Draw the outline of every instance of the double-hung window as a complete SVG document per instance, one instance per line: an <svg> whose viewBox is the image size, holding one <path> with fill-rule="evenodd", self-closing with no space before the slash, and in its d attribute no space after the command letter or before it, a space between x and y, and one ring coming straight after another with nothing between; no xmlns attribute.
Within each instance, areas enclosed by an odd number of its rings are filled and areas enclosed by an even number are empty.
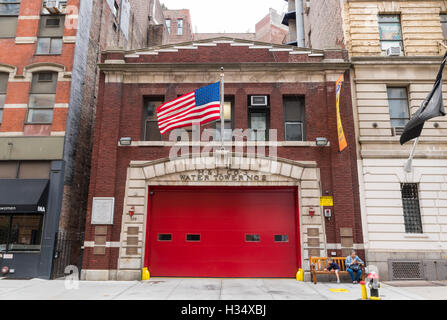
<svg viewBox="0 0 447 320"><path fill-rule="evenodd" d="M17 22L19 14L20 4L20 0L0 0L0 38L14 38L16 35Z"/></svg>
<svg viewBox="0 0 447 320"><path fill-rule="evenodd" d="M297 96L287 96L283 98L284 114L285 140L288 141L305 141L305 113L304 98Z"/></svg>
<svg viewBox="0 0 447 320"><path fill-rule="evenodd" d="M62 48L62 39L64 31L64 15L45 15L41 16L38 36L36 54L52 55L61 54Z"/></svg>
<svg viewBox="0 0 447 320"><path fill-rule="evenodd" d="M387 89L389 109L390 116L391 128L395 128L395 134L401 134L403 128L409 120L409 110L407 92L407 88L403 87L388 87Z"/></svg>
<svg viewBox="0 0 447 320"><path fill-rule="evenodd" d="M170 19L166 19L166 24L169 35L171 32L171 21Z"/></svg>
<svg viewBox="0 0 447 320"><path fill-rule="evenodd" d="M400 15L392 14L382 14L384 15L379 15L378 19L379 25L380 41L381 47L382 52L386 52L390 47L399 47L401 54L403 54L404 48L403 44L403 40L401 28Z"/></svg>
<svg viewBox="0 0 447 320"><path fill-rule="evenodd" d="M270 117L269 96L249 96L248 117L250 133L249 140L254 141L266 141L269 139L268 134L270 123Z"/></svg>
<svg viewBox="0 0 447 320"><path fill-rule="evenodd" d="M144 103L143 118L143 131L142 133L144 141L160 141L162 140L158 125L158 122L156 110L160 105L164 103L163 97L151 97L145 99Z"/></svg>
<svg viewBox="0 0 447 320"><path fill-rule="evenodd" d="M0 73L0 124L2 123L3 113L4 106L5 102L7 86L8 82L9 74L7 73Z"/></svg>
<svg viewBox="0 0 447 320"><path fill-rule="evenodd" d="M57 80L57 72L40 72L33 74L29 99L28 110L27 123L34 124L51 124L53 117L53 110L55 103Z"/></svg>
<svg viewBox="0 0 447 320"><path fill-rule="evenodd" d="M183 36L183 19L178 19L177 22L177 35L181 36L182 34Z"/></svg>

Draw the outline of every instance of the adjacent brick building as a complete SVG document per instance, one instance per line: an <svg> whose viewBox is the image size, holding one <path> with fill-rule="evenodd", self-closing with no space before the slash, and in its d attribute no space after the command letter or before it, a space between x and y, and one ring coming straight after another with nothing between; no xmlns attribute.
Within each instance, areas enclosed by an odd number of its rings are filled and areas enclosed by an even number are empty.
<svg viewBox="0 0 447 320"><path fill-rule="evenodd" d="M127 0L57 1L17 0L0 3L0 185L1 191L0 208L0 265L9 267L11 271L6 277L50 277L54 255L56 264L61 266L62 270L53 269L53 276L63 275L63 268L70 264L79 264L81 242L80 235L84 228L87 194L88 190L93 127L96 103L99 52L110 46L120 46L128 49L147 45L149 6L138 8L144 1ZM54 250L56 232L69 236L68 251ZM146 24L142 24L139 18L140 14L146 15Z"/></svg>
<svg viewBox="0 0 447 320"><path fill-rule="evenodd" d="M100 87L98 101L86 226L84 261L81 278L89 280L139 280L143 266L148 268L152 275L205 276L277 276L294 277L299 267L309 271L308 256L345 255L354 247L363 258L363 239L358 194L357 159L351 98L350 65L343 50L320 51L227 38L211 39L137 50L108 50L102 54ZM185 131L179 146L176 137L160 136L155 113L155 106L220 80L220 67L225 67L225 147L230 153L229 162L216 160L216 153L201 157L205 141L198 148L189 141L190 132ZM335 81L343 73L345 81L341 99L342 118L349 146L342 154L338 152L335 104ZM234 129L256 129L238 144L227 139ZM319 196L333 196L334 207L320 207ZM170 152L178 146L190 154L170 160ZM221 124L213 123L201 127L202 135ZM328 144L319 147L315 140L320 137L327 138ZM207 214L217 214L224 207L227 211L208 221ZM322 209L331 209L331 216L325 219ZM265 147L265 155L256 157L255 153ZM277 139L277 156L273 151ZM221 146L216 141L211 149ZM195 208L192 215L188 208Z"/></svg>
<svg viewBox="0 0 447 320"><path fill-rule="evenodd" d="M334 1L322 1L308 0L304 16L307 41L315 48L347 48L351 58L353 79L352 88L358 159L360 194L363 226L367 262L379 268L381 278L391 280L410 279L447 280L447 138L447 117L438 117L426 122L415 155L411 172L404 171L404 164L410 153L412 141L400 147L400 134L411 116L420 106L432 88L444 53L447 36L447 9L445 1L360 1L356 0Z"/></svg>

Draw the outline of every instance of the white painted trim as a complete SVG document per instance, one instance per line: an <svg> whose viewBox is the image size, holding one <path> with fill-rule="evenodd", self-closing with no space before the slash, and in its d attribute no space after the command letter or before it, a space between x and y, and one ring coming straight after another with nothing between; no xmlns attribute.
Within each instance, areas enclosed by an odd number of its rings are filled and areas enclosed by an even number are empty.
<svg viewBox="0 0 447 320"><path fill-rule="evenodd" d="M218 44L230 44L235 43L234 41L230 40L217 40L213 41L213 43Z"/></svg>
<svg viewBox="0 0 447 320"><path fill-rule="evenodd" d="M35 16L29 15L31 16L20 16L19 15L18 20L40 20L40 16Z"/></svg>
<svg viewBox="0 0 447 320"><path fill-rule="evenodd" d="M121 246L121 242L119 241L106 241L105 247L116 248L120 248ZM95 241L84 241L84 247L95 247ZM96 245L97 246L104 246L102 245Z"/></svg>
<svg viewBox="0 0 447 320"><path fill-rule="evenodd" d="M65 131L54 131L50 133L50 136L65 136Z"/></svg>
<svg viewBox="0 0 447 320"><path fill-rule="evenodd" d="M292 51L288 54L295 55L300 55L311 54L311 52L309 51Z"/></svg>
<svg viewBox="0 0 447 320"><path fill-rule="evenodd" d="M256 44L252 43L232 43L231 46L237 46L235 47L240 46L250 46L248 47L253 46Z"/></svg>
<svg viewBox="0 0 447 320"><path fill-rule="evenodd" d="M26 109L28 108L28 104L5 104L3 108L6 109Z"/></svg>
<svg viewBox="0 0 447 320"><path fill-rule="evenodd" d="M63 39L63 43L76 43L76 36L64 36Z"/></svg>
<svg viewBox="0 0 447 320"><path fill-rule="evenodd" d="M271 52L291 52L294 50L291 48L273 48L268 50Z"/></svg>
<svg viewBox="0 0 447 320"><path fill-rule="evenodd" d="M0 132L0 137L11 137L20 136L24 136L24 132Z"/></svg>
<svg viewBox="0 0 447 320"><path fill-rule="evenodd" d="M255 46L250 46L249 49L271 49L274 47L270 46L254 45Z"/></svg>
<svg viewBox="0 0 447 320"><path fill-rule="evenodd" d="M137 58L141 57L137 54L129 54L124 56L126 57L124 58Z"/></svg>
<svg viewBox="0 0 447 320"><path fill-rule="evenodd" d="M178 52L178 49L172 49L166 48L168 49L158 49L157 52Z"/></svg>
<svg viewBox="0 0 447 320"><path fill-rule="evenodd" d="M136 54L141 55L158 55L158 52L156 51L145 51L143 52L139 52Z"/></svg>
<svg viewBox="0 0 447 320"><path fill-rule="evenodd" d="M69 106L69 104L67 103L56 103L54 106L54 108L68 108Z"/></svg>
<svg viewBox="0 0 447 320"><path fill-rule="evenodd" d="M196 50L199 48L195 46L174 46L174 49L187 49Z"/></svg>
<svg viewBox="0 0 447 320"><path fill-rule="evenodd" d="M33 43L37 42L37 37L16 37L15 39L15 43L18 44L35 44Z"/></svg>
<svg viewBox="0 0 447 320"><path fill-rule="evenodd" d="M323 54L311 53L313 54L308 54L309 57L324 57L324 54Z"/></svg>
<svg viewBox="0 0 447 320"><path fill-rule="evenodd" d="M218 45L215 43L192 43L193 46L207 46L214 47Z"/></svg>
<svg viewBox="0 0 447 320"><path fill-rule="evenodd" d="M252 141L236 142L232 142L228 141L223 143L226 146L266 146L289 147L318 147L315 141L280 141L276 142L272 141L266 141L256 142ZM178 146L205 146L209 145L214 146L221 146L220 142L184 142L162 141L132 141L130 147L166 147L177 145ZM123 147L128 147L130 146L121 146L118 141L118 146ZM329 141L326 147L330 147L330 143ZM324 148L323 146L318 148Z"/></svg>
<svg viewBox="0 0 447 320"><path fill-rule="evenodd" d="M108 60L105 60L104 63L113 64L124 64L126 63L125 60L117 60L112 59Z"/></svg>

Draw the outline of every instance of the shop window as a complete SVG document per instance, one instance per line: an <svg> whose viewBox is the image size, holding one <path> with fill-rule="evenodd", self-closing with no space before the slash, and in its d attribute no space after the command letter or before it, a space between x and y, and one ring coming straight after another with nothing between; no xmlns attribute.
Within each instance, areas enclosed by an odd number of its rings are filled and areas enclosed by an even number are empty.
<svg viewBox="0 0 447 320"><path fill-rule="evenodd" d="M202 239L201 238L200 234L187 234L186 237L186 241L191 242L198 242Z"/></svg>
<svg viewBox="0 0 447 320"><path fill-rule="evenodd" d="M50 16L41 16L38 36L36 54L45 54L50 55L61 54L62 48L62 39L64 31L64 16L62 15L56 16L52 15Z"/></svg>
<svg viewBox="0 0 447 320"><path fill-rule="evenodd" d="M248 106L248 117L250 133L249 140L252 141L268 141L268 132L270 124L269 96L261 96L249 96Z"/></svg>
<svg viewBox="0 0 447 320"><path fill-rule="evenodd" d="M12 38L16 36L17 21L19 13L20 5L20 0L0 0L0 38Z"/></svg>
<svg viewBox="0 0 447 320"><path fill-rule="evenodd" d="M392 47L399 47L402 55L404 50L403 44L403 40L401 28L400 15L390 14L384 14L378 16L379 29L381 49L384 53L388 49Z"/></svg>
<svg viewBox="0 0 447 320"><path fill-rule="evenodd" d="M0 124L2 123L3 113L6 95L7 88L9 75L8 73L0 73Z"/></svg>
<svg viewBox="0 0 447 320"><path fill-rule="evenodd" d="M27 123L38 124L48 124L52 123L53 115L53 110L55 102L55 98L57 82L57 72L42 72L40 73L34 73L32 79L28 108Z"/></svg>
<svg viewBox="0 0 447 320"><path fill-rule="evenodd" d="M245 241L248 242L260 242L260 235L256 234L246 234L245 237Z"/></svg>
<svg viewBox="0 0 447 320"><path fill-rule="evenodd" d="M287 96L283 98L284 114L285 141L305 141L305 106L303 97L295 96Z"/></svg>
<svg viewBox="0 0 447 320"><path fill-rule="evenodd" d="M172 234L158 234L158 241L172 241Z"/></svg>
<svg viewBox="0 0 447 320"><path fill-rule="evenodd" d="M179 19L178 21L177 19L177 35L181 36L182 34L183 36L183 19Z"/></svg>
<svg viewBox="0 0 447 320"><path fill-rule="evenodd" d="M224 140L227 141L232 141L233 123L234 99L230 98L225 98L224 105ZM215 122L216 135L215 139L216 141L220 141L221 133L221 121L219 120Z"/></svg>
<svg viewBox="0 0 447 320"><path fill-rule="evenodd" d="M447 40L447 14L442 14L440 15L440 19L443 35L444 40Z"/></svg>
<svg viewBox="0 0 447 320"><path fill-rule="evenodd" d="M158 125L157 115L156 110L163 102L164 98L158 97L152 97L150 98L146 98L144 102L143 119L143 141L160 141L162 140Z"/></svg>
<svg viewBox="0 0 447 320"><path fill-rule="evenodd" d="M39 251L41 247L42 226L43 220L43 214L0 214L0 250L5 251Z"/></svg>
<svg viewBox="0 0 447 320"><path fill-rule="evenodd" d="M418 184L414 183L402 183L401 186L402 201L403 207L405 230L406 233L423 233L418 193Z"/></svg>
<svg viewBox="0 0 447 320"><path fill-rule="evenodd" d="M274 235L274 241L277 242L288 242L289 240L289 239L288 235Z"/></svg>
<svg viewBox="0 0 447 320"><path fill-rule="evenodd" d="M389 108L391 127L394 131L396 135L400 135L402 133L403 129L410 118L409 114L409 110L407 92L407 88L403 87L388 87L387 90Z"/></svg>

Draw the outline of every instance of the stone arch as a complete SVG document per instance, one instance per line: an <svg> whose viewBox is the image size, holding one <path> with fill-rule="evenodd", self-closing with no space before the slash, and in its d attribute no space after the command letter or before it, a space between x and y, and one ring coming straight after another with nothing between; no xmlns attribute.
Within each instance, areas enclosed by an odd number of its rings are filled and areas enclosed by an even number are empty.
<svg viewBox="0 0 447 320"><path fill-rule="evenodd" d="M154 161L131 161L128 169L125 194L123 205L121 232L119 247L119 256L115 279L122 280L136 280L141 279L141 269L144 265L146 231L147 231L147 207L148 185L177 185L190 186L199 185L278 186L296 186L299 191L299 222L301 262L305 270L309 270L308 263L309 250L307 230L312 229L317 232L312 237L317 237L322 246L325 242L324 220L319 205L319 198L321 194L319 170L315 161L295 161L280 159L245 157L237 156L233 154L231 158L231 166L224 168L220 167L216 162L214 157L204 157L181 158L171 161L167 158ZM249 181L207 181L182 181L181 176L199 170L241 170L255 174L264 174L269 176L265 180ZM315 250L319 250L319 255L325 255L325 250L323 246L317 247L311 255L315 255ZM308 217L309 208L313 208L315 212L314 217ZM131 207L134 211L134 216L130 217L128 213Z"/></svg>
<svg viewBox="0 0 447 320"><path fill-rule="evenodd" d="M27 81L31 81L32 77L32 74L36 72L46 71L50 71L57 72L58 74L58 81L66 81L66 78L70 78L71 77L71 73L70 72L66 72L66 68L64 65L56 63L50 62L38 62L40 63L36 63L25 66L23 72L23 76Z"/></svg>
<svg viewBox="0 0 447 320"><path fill-rule="evenodd" d="M17 70L18 69L14 66L8 64L0 63L0 73L8 73L9 75L9 79L11 80L15 77Z"/></svg>

